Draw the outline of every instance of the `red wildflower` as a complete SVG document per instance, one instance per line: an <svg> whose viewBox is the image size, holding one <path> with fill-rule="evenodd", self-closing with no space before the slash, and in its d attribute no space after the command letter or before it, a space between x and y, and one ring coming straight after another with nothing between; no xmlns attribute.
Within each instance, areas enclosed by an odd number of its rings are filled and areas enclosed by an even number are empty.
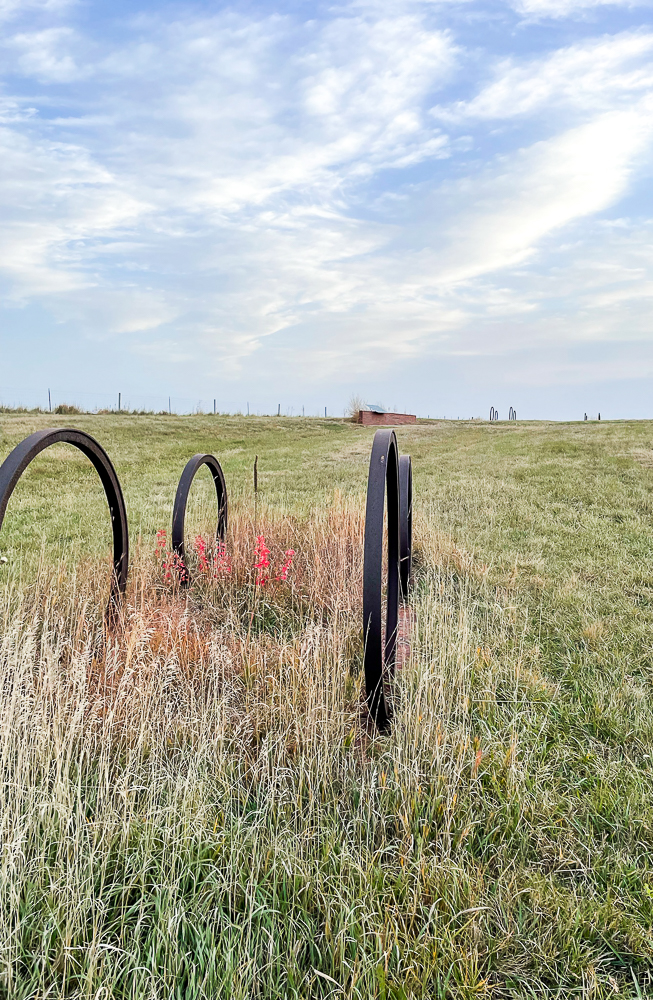
<svg viewBox="0 0 653 1000"><path fill-rule="evenodd" d="M295 550L290 549L285 551L285 560L279 572L275 578L279 581L287 581L288 573L292 566L293 558L295 554Z"/></svg>
<svg viewBox="0 0 653 1000"><path fill-rule="evenodd" d="M198 566L200 573L206 573L209 568L209 562L206 553L206 542L199 534L194 541L195 549L198 556Z"/></svg>
<svg viewBox="0 0 653 1000"><path fill-rule="evenodd" d="M219 542L216 547L213 558L213 574L216 578L222 575L227 575L232 572L232 568L230 559L226 551L225 543Z"/></svg>
<svg viewBox="0 0 653 1000"><path fill-rule="evenodd" d="M270 551L265 542L264 535L259 535L256 540L255 553L256 561L253 566L257 570L256 579L256 586L265 585L268 581L270 575L266 572L270 567Z"/></svg>
<svg viewBox="0 0 653 1000"><path fill-rule="evenodd" d="M161 564L164 574L164 580L171 583L175 578L181 583L185 583L188 579L188 572L180 556L176 553L167 551L163 553L164 557Z"/></svg>

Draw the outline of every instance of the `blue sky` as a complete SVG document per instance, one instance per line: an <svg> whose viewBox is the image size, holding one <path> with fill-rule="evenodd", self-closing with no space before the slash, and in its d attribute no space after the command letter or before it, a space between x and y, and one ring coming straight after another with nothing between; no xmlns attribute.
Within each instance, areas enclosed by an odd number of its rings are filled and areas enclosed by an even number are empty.
<svg viewBox="0 0 653 1000"><path fill-rule="evenodd" d="M470 417L515 406L520 417L653 417L653 35L651 3L605 3L594 0L467 0L219 5L49 0L0 0L0 401L32 403L75 401L92 408L117 402L146 407L207 408L281 411L342 413L352 394L425 415Z"/></svg>

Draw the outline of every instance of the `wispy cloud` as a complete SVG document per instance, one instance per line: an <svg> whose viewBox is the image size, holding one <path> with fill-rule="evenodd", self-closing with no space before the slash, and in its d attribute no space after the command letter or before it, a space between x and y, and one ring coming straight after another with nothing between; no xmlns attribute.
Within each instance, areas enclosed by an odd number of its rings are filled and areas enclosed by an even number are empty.
<svg viewBox="0 0 653 1000"><path fill-rule="evenodd" d="M438 4L354 5L304 21L289 12L184 9L141 14L104 32L75 17L75 7L42 3L33 24L23 16L1 42L7 73L0 101L0 212L0 266L8 309L38 301L52 318L53 332L64 327L100 347L109 338L126 355L170 361L236 380L246 365L250 380L293 371L304 380L347 383L355 371L409 370L424 358L522 352L525 346L619 338L617 312L628 313L632 330L643 330L651 284L640 216L612 229L604 224L648 174L653 140L653 35L647 29L591 32L559 47L516 48L509 56L488 50L482 62L445 8ZM490 12L471 0L468 11L490 25Z"/></svg>
<svg viewBox="0 0 653 1000"><path fill-rule="evenodd" d="M448 123L500 119L511 119L539 115L559 116L561 110L581 114L610 110L620 105L629 107L634 97L652 92L653 86L653 33L640 31L588 39L534 59L503 58L496 63L493 80L471 99L432 109L432 115Z"/></svg>
<svg viewBox="0 0 653 1000"><path fill-rule="evenodd" d="M597 8L614 7L634 8L639 6L644 7L651 7L650 0L514 0L514 7L521 13L526 15L540 18L545 17L558 19L582 16Z"/></svg>

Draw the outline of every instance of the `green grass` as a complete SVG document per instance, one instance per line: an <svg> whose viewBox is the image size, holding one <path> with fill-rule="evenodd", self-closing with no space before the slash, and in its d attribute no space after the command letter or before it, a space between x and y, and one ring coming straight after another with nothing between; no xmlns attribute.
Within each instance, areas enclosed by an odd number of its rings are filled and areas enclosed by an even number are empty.
<svg viewBox="0 0 653 1000"><path fill-rule="evenodd" d="M108 561L108 519L99 485L88 462L64 446L40 456L18 484L0 534L1 620L0 989L6 997L285 998L653 997L653 423L524 424L427 423L397 430L401 450L413 454L417 563L412 657L397 677L397 719L388 736L368 734L360 713L360 531L372 431L336 420L102 415L64 418L99 438L115 463L128 505L134 562L126 625L115 644L104 645L97 587ZM194 588L188 600L162 585L151 557L156 528L168 528L177 481L187 457L204 449L219 455L233 502L232 543L241 567L227 586ZM290 544L298 551L296 584L260 598L246 578L255 519L278 552ZM0 459L28 433L62 418L1 414ZM209 477L198 485L189 531L211 524ZM260 504L254 512L251 487L254 456L259 455Z"/></svg>

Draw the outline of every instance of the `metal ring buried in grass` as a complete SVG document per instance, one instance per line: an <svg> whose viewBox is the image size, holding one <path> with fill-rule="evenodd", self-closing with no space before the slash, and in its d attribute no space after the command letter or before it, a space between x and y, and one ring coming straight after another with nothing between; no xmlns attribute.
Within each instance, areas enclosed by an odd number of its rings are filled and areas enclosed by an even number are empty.
<svg viewBox="0 0 653 1000"><path fill-rule="evenodd" d="M225 541L227 526L227 492L223 471L217 459L211 454L198 453L189 460L182 473L177 490L174 505L172 527L172 542L173 550L180 560L180 582L185 585L190 584L190 575L185 558L184 531L186 510L190 488L197 473L203 465L207 465L212 474L216 491L218 514L216 537L219 541Z"/></svg>
<svg viewBox="0 0 653 1000"><path fill-rule="evenodd" d="M364 543L363 604L364 666L367 704L370 714L380 729L386 728L390 721L391 711L384 692L384 679L390 679L394 673L397 633L399 594L399 501L398 447L394 430L377 430L374 437L369 469ZM387 540L386 627L384 637L382 609L383 587L384 508L387 493Z"/></svg>
<svg viewBox="0 0 653 1000"><path fill-rule="evenodd" d="M26 438L15 447L0 467L0 524L1 528L9 500L17 483L25 469L40 452L57 443L66 443L75 446L88 457L98 473L105 492L110 512L113 537L113 570L108 610L108 618L113 619L126 588L128 573L128 528L125 504L117 474L106 452L94 438L80 430L60 428L37 431Z"/></svg>
<svg viewBox="0 0 653 1000"><path fill-rule="evenodd" d="M400 504L399 512L400 534L400 580L401 596L405 601L408 597L411 584L412 556L412 464L411 457L407 455L400 455L399 460L399 482Z"/></svg>

